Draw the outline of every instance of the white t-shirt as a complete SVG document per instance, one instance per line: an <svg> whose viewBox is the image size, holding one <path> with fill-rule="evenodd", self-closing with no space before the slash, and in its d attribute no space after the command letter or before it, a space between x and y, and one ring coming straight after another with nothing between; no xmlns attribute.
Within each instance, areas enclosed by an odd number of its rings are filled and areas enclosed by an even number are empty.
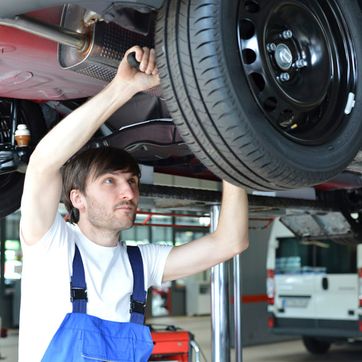
<svg viewBox="0 0 362 362"><path fill-rule="evenodd" d="M72 272L72 264L74 253L74 243L76 243L80 251L84 265L88 296L87 313L106 320L125 322L130 320L129 306L133 285L133 276L125 245L121 243L114 247L105 247L95 244L83 235L77 225L73 225L64 221L59 214L50 229L39 242L32 246L28 246L22 240L23 254L23 264L20 319L19 346L19 362L40 362L52 338L58 329L66 314L72 311L72 305L70 301L70 279ZM145 290L152 286L159 286L162 280L166 259L172 247L148 244L140 246L144 266Z"/></svg>

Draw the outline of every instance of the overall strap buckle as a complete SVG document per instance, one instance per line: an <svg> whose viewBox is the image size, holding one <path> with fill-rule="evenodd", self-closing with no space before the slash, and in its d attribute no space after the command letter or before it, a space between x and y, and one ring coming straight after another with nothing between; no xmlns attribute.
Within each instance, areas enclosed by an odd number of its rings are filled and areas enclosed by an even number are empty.
<svg viewBox="0 0 362 362"><path fill-rule="evenodd" d="M131 296L130 307L130 312L131 314L134 312L145 315L146 306L146 303L138 301L134 299L133 300L133 296Z"/></svg>
<svg viewBox="0 0 362 362"><path fill-rule="evenodd" d="M72 303L75 300L83 300L88 301L87 293L87 289L83 288L72 287L72 282L70 292L71 296L70 299Z"/></svg>

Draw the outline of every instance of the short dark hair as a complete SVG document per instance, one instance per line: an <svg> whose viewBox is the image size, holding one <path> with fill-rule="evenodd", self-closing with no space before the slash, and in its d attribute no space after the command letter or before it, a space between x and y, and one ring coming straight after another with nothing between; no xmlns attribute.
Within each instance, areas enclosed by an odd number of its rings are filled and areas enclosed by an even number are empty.
<svg viewBox="0 0 362 362"><path fill-rule="evenodd" d="M83 193L85 193L87 182L89 178L96 179L100 176L109 172L119 171L130 172L135 175L140 179L141 175L140 168L136 160L126 151L121 149L110 147L103 147L99 148L91 148L81 151L68 160L61 169L62 173L63 182L62 199L69 214L69 221L76 224L79 220L79 213L78 209L74 208L70 199L70 193L72 189L77 189Z"/></svg>

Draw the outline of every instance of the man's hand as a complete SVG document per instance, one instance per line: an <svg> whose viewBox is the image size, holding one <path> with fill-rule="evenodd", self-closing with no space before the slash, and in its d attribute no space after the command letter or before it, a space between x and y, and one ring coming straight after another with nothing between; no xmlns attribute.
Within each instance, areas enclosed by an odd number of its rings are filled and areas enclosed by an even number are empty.
<svg viewBox="0 0 362 362"><path fill-rule="evenodd" d="M134 46L126 52L119 66L116 76L112 82L119 82L123 84L126 82L128 87L134 89L134 94L158 86L160 83L154 49L150 49L146 47ZM128 55L134 51L136 60L140 63L139 70L132 67L127 60Z"/></svg>

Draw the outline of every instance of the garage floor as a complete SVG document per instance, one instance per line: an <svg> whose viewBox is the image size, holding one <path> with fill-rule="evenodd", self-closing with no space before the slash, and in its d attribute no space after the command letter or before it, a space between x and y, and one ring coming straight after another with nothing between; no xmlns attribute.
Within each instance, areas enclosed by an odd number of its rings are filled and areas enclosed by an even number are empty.
<svg viewBox="0 0 362 362"><path fill-rule="evenodd" d="M269 344L243 348L243 362L318 362L322 361L337 362L350 362L362 360L362 345L358 346L351 346L341 345L332 347L329 353L324 356L313 356L307 353L304 348L300 340L287 342ZM203 351L206 357L208 362L212 361L211 360L210 331L210 317L174 317L172 318L161 318L149 320L148 323L174 325L183 328L192 332ZM17 362L17 348L18 336L17 331L10 331L9 336L0 340L0 359L5 358L4 362ZM231 361L235 361L233 351Z"/></svg>

